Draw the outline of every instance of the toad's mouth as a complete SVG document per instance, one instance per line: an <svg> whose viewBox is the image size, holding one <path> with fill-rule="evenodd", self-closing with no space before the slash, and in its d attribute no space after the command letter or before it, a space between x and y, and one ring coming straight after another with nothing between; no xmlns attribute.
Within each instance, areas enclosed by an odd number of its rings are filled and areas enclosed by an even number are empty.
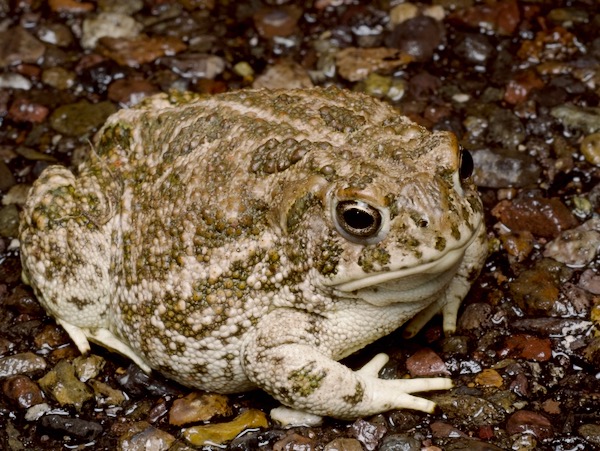
<svg viewBox="0 0 600 451"><path fill-rule="evenodd" d="M362 299L374 305L388 305L392 303L406 303L419 302L436 296L448 286L461 266L466 251L479 234L479 226L469 239L460 246L449 250L434 260L417 266L369 274L364 277L330 285L341 297L349 297Z"/></svg>

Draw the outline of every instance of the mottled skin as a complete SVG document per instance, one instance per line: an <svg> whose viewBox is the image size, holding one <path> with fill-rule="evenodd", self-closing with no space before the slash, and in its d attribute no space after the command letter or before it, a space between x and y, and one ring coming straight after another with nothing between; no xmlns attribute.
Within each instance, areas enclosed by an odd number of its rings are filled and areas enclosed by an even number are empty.
<svg viewBox="0 0 600 451"><path fill-rule="evenodd" d="M448 379L380 380L376 373L386 361L381 355L368 367L356 373L336 361L398 328L409 319L408 334L414 333L438 310L445 314L445 330L453 331L458 307L486 257L481 203L471 179L460 179L460 153L454 136L445 132L431 133L398 114L396 110L372 98L331 88L293 91L241 91L212 96L186 94L158 95L136 108L115 113L98 134L89 160L80 167L78 177L59 165L46 169L34 185L24 211L20 237L24 274L44 306L62 324L82 351L89 349L88 339L124 353L146 369L152 368L188 386L219 392L238 392L258 386L288 406L320 415L351 419L398 407L432 411L434 403L407 393L451 387Z"/></svg>

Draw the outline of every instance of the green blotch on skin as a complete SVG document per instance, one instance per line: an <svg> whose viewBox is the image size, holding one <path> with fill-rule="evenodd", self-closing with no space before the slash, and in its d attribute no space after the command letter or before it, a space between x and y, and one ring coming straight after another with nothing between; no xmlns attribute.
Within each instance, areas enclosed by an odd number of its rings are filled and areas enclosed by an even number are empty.
<svg viewBox="0 0 600 451"><path fill-rule="evenodd" d="M292 205L289 210L287 214L287 228L288 232L293 231L300 223L305 213L312 207L318 204L319 202L315 195L312 193L308 193L303 196L297 199Z"/></svg>
<svg viewBox="0 0 600 451"><path fill-rule="evenodd" d="M298 396L303 397L307 397L311 395L320 388L321 384L327 373L325 370L316 370L316 362L311 362L298 370L293 371L289 374L288 379L291 384L293 393Z"/></svg>
<svg viewBox="0 0 600 451"><path fill-rule="evenodd" d="M387 270L386 265L390 263L391 257L389 253L386 249L378 247L367 247L362 252L358 260L358 264L365 272L369 272Z"/></svg>

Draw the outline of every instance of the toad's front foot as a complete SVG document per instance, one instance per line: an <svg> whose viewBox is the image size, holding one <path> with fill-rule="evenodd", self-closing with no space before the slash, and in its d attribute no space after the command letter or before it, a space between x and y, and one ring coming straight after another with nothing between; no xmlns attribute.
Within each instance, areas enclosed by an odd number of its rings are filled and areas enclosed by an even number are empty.
<svg viewBox="0 0 600 451"><path fill-rule="evenodd" d="M384 411L403 408L417 410L429 413L433 412L435 408L435 402L426 399L410 395L410 393L439 390L446 390L453 387L453 383L451 379L445 378L433 378L401 379L385 380L378 377L379 372L385 365L390 358L385 354L378 354L362 368L356 372L365 381L365 391L370 397L363 402L371 403L371 407L373 411Z"/></svg>
<svg viewBox="0 0 600 451"><path fill-rule="evenodd" d="M452 388L453 384L450 379L444 378L396 379L391 380L379 379L379 373L390 358L384 353L377 355L363 367L354 373L364 382L364 397L362 401L362 410L373 414L394 409L399 409L403 408L417 410L429 413L433 412L435 408L435 402L409 394L415 392L439 390L446 390ZM322 422L321 416L282 406L271 410L271 416L274 421L284 426L315 426Z"/></svg>

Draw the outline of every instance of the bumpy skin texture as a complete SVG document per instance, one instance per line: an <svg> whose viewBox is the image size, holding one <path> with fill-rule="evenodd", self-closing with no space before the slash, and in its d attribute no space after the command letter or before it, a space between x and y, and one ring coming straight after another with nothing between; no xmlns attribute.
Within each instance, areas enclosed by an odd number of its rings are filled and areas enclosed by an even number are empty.
<svg viewBox="0 0 600 451"><path fill-rule="evenodd" d="M89 349L88 339L122 352L146 369L153 368L188 386L219 392L237 392L259 386L288 406L320 415L353 418L399 407L432 410L433 403L406 393L451 387L447 379L378 380L381 357L363 371L354 372L337 361L413 319L407 333L412 334L438 310L445 314L445 330L453 331L458 307L486 257L481 202L470 179L460 179L460 154L455 138L447 132L431 133L398 114L396 110L368 96L330 88L292 91L241 91L212 96L185 94L157 95L136 108L115 113L98 134L89 160L80 167L78 177L59 165L47 168L35 183L24 211L20 237L24 274L44 306L63 325L82 351Z"/></svg>

